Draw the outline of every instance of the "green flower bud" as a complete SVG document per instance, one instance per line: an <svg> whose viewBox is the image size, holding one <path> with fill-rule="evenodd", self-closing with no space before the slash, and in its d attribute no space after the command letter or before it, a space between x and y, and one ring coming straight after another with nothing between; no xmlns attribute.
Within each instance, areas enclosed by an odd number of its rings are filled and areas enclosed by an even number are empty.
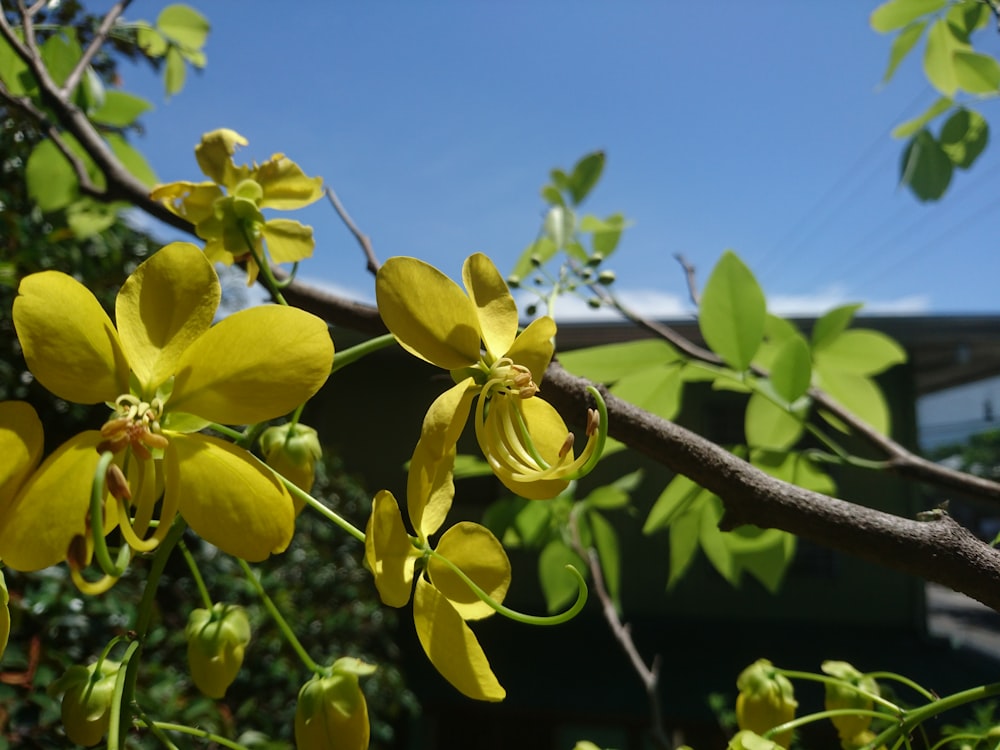
<svg viewBox="0 0 1000 750"><path fill-rule="evenodd" d="M607 286L615 282L616 278L615 272L611 270L603 270L598 275L598 282L603 285Z"/></svg>
<svg viewBox="0 0 1000 750"><path fill-rule="evenodd" d="M211 610L197 608L191 612L185 632L188 645L188 661L192 679L195 685L203 694L216 699L222 698L229 686L234 680L242 664L245 650L251 635L249 621L244 610L239 606L216 603Z"/></svg>
<svg viewBox="0 0 1000 750"><path fill-rule="evenodd" d="M744 670L737 679L737 687L740 691L736 703L736 718L740 729L749 730L761 736L769 730L794 718L797 706L792 685L788 679L779 673L769 660L759 659ZM792 737L792 732L788 731L774 737L774 742L783 747L788 748Z"/></svg>
<svg viewBox="0 0 1000 750"><path fill-rule="evenodd" d="M119 662L105 659L88 666L74 665L49 687L47 692L51 695L63 694L61 712L62 721L68 738L77 745L90 746L98 744L109 728L111 706L114 697L115 685L120 666Z"/></svg>
<svg viewBox="0 0 1000 750"><path fill-rule="evenodd" d="M306 492L310 492L314 483L316 462L322 457L322 451L316 430L306 425L290 422L285 424L268 428L260 436L260 446L266 462L271 467ZM302 510L304 503L293 497L297 513Z"/></svg>
<svg viewBox="0 0 1000 750"><path fill-rule="evenodd" d="M773 741L765 738L749 730L742 730L735 735L730 741L726 750L780 750L781 746Z"/></svg>
<svg viewBox="0 0 1000 750"><path fill-rule="evenodd" d="M376 668L357 659L345 657L337 660L332 667L332 675L324 677L313 677L299 691L295 721L295 738L297 750L368 750L370 731L366 701L357 678L373 672Z"/></svg>
<svg viewBox="0 0 1000 750"><path fill-rule="evenodd" d="M601 300L595 297L590 297L587 301L590 308L596 309L601 308L602 304Z"/></svg>
<svg viewBox="0 0 1000 750"><path fill-rule="evenodd" d="M506 281L509 288L519 288L521 283L520 276L512 274L507 277Z"/></svg>
<svg viewBox="0 0 1000 750"><path fill-rule="evenodd" d="M874 680L864 675L847 662L839 661L826 661L820 666L823 672L842 681L838 684L827 683L825 687L825 706L826 710L845 709L872 710L874 704L872 699L858 692L857 688L874 695L879 695L878 685ZM851 741L870 727L872 717L867 715L843 715L830 718L843 742Z"/></svg>
<svg viewBox="0 0 1000 750"><path fill-rule="evenodd" d="M870 730L865 730L850 738L842 737L841 742L841 746L843 750L859 750L864 747L869 746L875 740L877 735ZM886 750L885 745L881 745L874 750Z"/></svg>

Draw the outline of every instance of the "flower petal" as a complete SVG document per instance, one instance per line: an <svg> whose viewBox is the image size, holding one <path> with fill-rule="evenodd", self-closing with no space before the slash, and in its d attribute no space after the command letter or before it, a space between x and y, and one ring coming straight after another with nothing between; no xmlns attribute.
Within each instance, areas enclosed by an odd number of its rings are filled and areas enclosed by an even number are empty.
<svg viewBox="0 0 1000 750"><path fill-rule="evenodd" d="M546 315L532 321L517 337L507 354L515 363L528 367L536 384L541 384L543 378L554 352L553 340L556 334L556 325L554 320Z"/></svg>
<svg viewBox="0 0 1000 750"><path fill-rule="evenodd" d="M103 440L99 431L87 431L74 436L47 458L14 499L0 514L0 558L12 568L24 571L40 570L65 560L70 544L76 537L89 534L87 519L94 475L100 456L95 447ZM105 531L109 532L116 524L117 516L114 501L105 504Z"/></svg>
<svg viewBox="0 0 1000 750"><path fill-rule="evenodd" d="M261 164L251 176L262 188L263 195L259 203L261 208L272 208L282 210L292 210L307 206L323 196L322 178L318 177L313 178L307 177L298 165L281 154L275 154L271 159Z"/></svg>
<svg viewBox="0 0 1000 750"><path fill-rule="evenodd" d="M374 498L372 512L365 531L365 551L366 561L375 578L375 582L382 602L396 608L404 606L410 599L415 560L420 556L419 551L414 547L404 526L399 507L391 492L382 489Z"/></svg>
<svg viewBox="0 0 1000 750"><path fill-rule="evenodd" d="M26 402L18 401L0 402L0 456L4 457L0 465L0 517L6 515L8 506L26 478L38 463L43 449L43 427L33 407Z"/></svg>
<svg viewBox="0 0 1000 750"><path fill-rule="evenodd" d="M129 366L114 327L98 301L88 289L71 277L61 272L45 271L27 276L21 282L13 306L14 325L28 366L35 378L54 394L68 401L84 404L112 401L129 390Z"/></svg>
<svg viewBox="0 0 1000 750"><path fill-rule="evenodd" d="M333 360L333 344L326 323L301 309L272 305L264 305L234 313L211 328L187 349L180 358L168 408L192 414L224 424L247 424L268 420L289 412L312 397L327 380Z"/></svg>
<svg viewBox="0 0 1000 750"><path fill-rule="evenodd" d="M259 561L286 548L294 532L295 516L292 498L271 471L250 453L226 441L200 434L172 436L165 452L166 494L179 493L177 500L180 513L196 533L225 552L250 561ZM164 501L168 506L173 499L168 497Z"/></svg>
<svg viewBox="0 0 1000 750"><path fill-rule="evenodd" d="M285 263L299 261L312 255L315 245L312 228L304 225L297 221L285 219L273 219L261 225L261 231L267 243L268 252L272 260L276 263Z"/></svg>
<svg viewBox="0 0 1000 750"><path fill-rule="evenodd" d="M511 582L511 566L503 546L487 528L477 523L462 521L449 528L441 537L435 550L457 566L497 603L502 603ZM432 583L449 601L464 620L480 619L494 614L495 610L480 599L452 569L433 555L429 560L427 571Z"/></svg>
<svg viewBox="0 0 1000 750"><path fill-rule="evenodd" d="M402 347L414 355L445 369L452 370L473 365L479 361L481 335L475 308L468 297L457 284L432 266L415 258L405 257L392 257L387 260L378 271L376 279L376 298L381 317Z"/></svg>
<svg viewBox="0 0 1000 750"><path fill-rule="evenodd" d="M424 651L439 673L463 694L473 699L489 701L501 701L506 694L493 672L485 655L473 632L446 598L421 576L417 581L414 597L414 618L417 634Z"/></svg>
<svg viewBox="0 0 1000 750"><path fill-rule="evenodd" d="M520 417L511 411L520 408L536 451L547 464L554 465L559 462L559 452L569 432L557 410L540 398L536 397L515 401L516 397L498 396L493 399L485 421L485 429L476 434L482 437L480 448L493 469L494 473L509 490L528 499L550 499L560 494L568 485L568 479L553 478L532 480L530 476L533 472L541 474L545 466L534 463L533 459L524 460L520 457L530 452L523 442L512 437L508 425L517 423Z"/></svg>
<svg viewBox="0 0 1000 750"><path fill-rule="evenodd" d="M215 182L228 188L233 186L248 175L249 169L244 166L238 168L234 166L232 158L238 146L246 146L249 142L238 133L229 129L219 129L203 135L200 144L195 147L195 155L202 172Z"/></svg>
<svg viewBox="0 0 1000 750"><path fill-rule="evenodd" d="M505 355L513 343L517 334L518 322L518 313L516 305L503 278L491 260L481 252L468 257L463 266L463 279L470 298L475 306L484 344L491 359L495 360Z"/></svg>
<svg viewBox="0 0 1000 750"><path fill-rule="evenodd" d="M177 242L167 245L141 264L125 281L116 299L116 316L120 339L133 372L139 380L146 398L151 398L156 388L174 374L177 362L184 350L210 327L221 297L221 287L215 271L200 249L191 243Z"/></svg>
<svg viewBox="0 0 1000 750"><path fill-rule="evenodd" d="M150 198L161 203L174 213L187 219L194 225L214 215L214 202L225 195L215 182L202 182L198 183L183 181L156 186L150 193Z"/></svg>
<svg viewBox="0 0 1000 750"><path fill-rule="evenodd" d="M454 495L454 487L452 473L456 449L454 445L443 455L438 455L420 440L416 447L409 466L407 481L407 502L409 517L420 538L425 540L439 529L451 506Z"/></svg>

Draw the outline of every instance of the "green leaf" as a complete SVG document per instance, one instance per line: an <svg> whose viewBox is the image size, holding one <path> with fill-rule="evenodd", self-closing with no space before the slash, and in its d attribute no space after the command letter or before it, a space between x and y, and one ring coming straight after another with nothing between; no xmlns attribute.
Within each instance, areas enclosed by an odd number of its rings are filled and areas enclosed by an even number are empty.
<svg viewBox="0 0 1000 750"><path fill-rule="evenodd" d="M907 359L906 351L890 337L880 332L867 329L851 329L843 332L824 347L815 352L816 366L827 371L831 369L841 370L864 376L876 375L898 364L904 363Z"/></svg>
<svg viewBox="0 0 1000 750"><path fill-rule="evenodd" d="M524 504L515 519L514 525L520 538L529 546L534 546L540 543L546 536L552 515L553 503L529 502Z"/></svg>
<svg viewBox="0 0 1000 750"><path fill-rule="evenodd" d="M590 511L587 515L593 536L593 544L597 551L608 592L616 606L620 609L621 560L618 537L612 525L600 514L595 511Z"/></svg>
<svg viewBox="0 0 1000 750"><path fill-rule="evenodd" d="M959 51L968 50L969 46L954 36L952 28L944 18L940 18L933 24L928 32L924 58L924 72L930 83L943 94L950 97L954 95L959 86L955 65L955 53Z"/></svg>
<svg viewBox="0 0 1000 750"><path fill-rule="evenodd" d="M951 108L953 105L953 100L948 97L940 97L923 113L917 117L905 122L894 128L890 135L895 138L903 138L908 137L921 130L929 122Z"/></svg>
<svg viewBox="0 0 1000 750"><path fill-rule="evenodd" d="M1000 88L1000 63L996 59L989 55L972 51L964 51L960 50L955 52L953 57L956 80L958 87L969 93L977 95L985 95L996 94Z"/></svg>
<svg viewBox="0 0 1000 750"><path fill-rule="evenodd" d="M718 525L724 514L724 506L721 500L715 495L711 495L700 515L699 540L701 547L709 561L721 576L734 586L738 586L741 579L742 570L725 538L725 533L719 529Z"/></svg>
<svg viewBox="0 0 1000 750"><path fill-rule="evenodd" d="M587 196L599 180L603 170L605 161L605 155L603 151L597 151L584 156L574 167L572 173L568 179L568 188L574 205L579 205Z"/></svg>
<svg viewBox="0 0 1000 750"><path fill-rule="evenodd" d="M652 507L647 517L642 530L643 534L649 535L669 526L679 518L702 502L710 493L683 475L677 474L662 492Z"/></svg>
<svg viewBox="0 0 1000 750"><path fill-rule="evenodd" d="M515 265L511 275L523 280L528 277L535 268L533 257L538 260L539 265L543 265L557 253L558 249L553 241L548 237L541 237L525 248Z"/></svg>
<svg viewBox="0 0 1000 750"><path fill-rule="evenodd" d="M671 590L683 577L694 560L699 546L699 538L701 526L701 511L705 504L703 502L700 506L691 508L690 512L683 513L671 523L669 535L670 544L669 559L670 570L667 585L667 591ZM712 496L706 492L705 500Z"/></svg>
<svg viewBox="0 0 1000 750"><path fill-rule="evenodd" d="M839 403L865 421L882 434L888 435L890 427L889 411L881 391L871 379L862 375L842 370L821 368L817 362L818 385ZM823 412L824 418L828 416Z"/></svg>
<svg viewBox="0 0 1000 750"><path fill-rule="evenodd" d="M770 380L775 392L788 403L794 402L808 390L811 380L811 354L809 346L801 335L797 335L785 339L780 346L772 362L770 373Z"/></svg>
<svg viewBox="0 0 1000 750"><path fill-rule="evenodd" d="M870 23L875 32L886 33L907 25L921 16L936 12L945 6L949 0L890 0L874 10L870 17Z"/></svg>
<svg viewBox="0 0 1000 750"><path fill-rule="evenodd" d="M117 134L109 134L106 139L112 151L133 176L145 185L150 188L157 183L157 177L143 155Z"/></svg>
<svg viewBox="0 0 1000 750"><path fill-rule="evenodd" d="M25 177L29 195L42 211L49 212L64 208L79 198L79 184L77 176L70 164L51 140L44 140L36 145L29 156L25 168ZM97 168L72 136L65 135L64 139L67 145L85 164L88 174L98 185L103 186L103 180Z"/></svg>
<svg viewBox="0 0 1000 750"><path fill-rule="evenodd" d="M468 454L457 454L454 460L453 469L453 475L455 479L474 477L491 476L493 472L489 464L478 455Z"/></svg>
<svg viewBox="0 0 1000 750"><path fill-rule="evenodd" d="M38 88L31 73L28 72L28 67L4 38L0 35L0 80L13 96L22 96ZM19 40L23 41L23 33L20 29L16 29L15 34Z"/></svg>
<svg viewBox="0 0 1000 750"><path fill-rule="evenodd" d="M590 507L611 510L619 509L628 506L630 499L630 494L625 490L609 485L605 485L595 489L590 493L581 501Z"/></svg>
<svg viewBox="0 0 1000 750"><path fill-rule="evenodd" d="M119 210L125 208L128 204L119 202L111 204L98 202L85 196L66 207L66 221L74 236L81 239L94 236L112 225L118 220Z"/></svg>
<svg viewBox="0 0 1000 750"><path fill-rule="evenodd" d="M43 44L41 48L42 60L56 85L61 86L66 80L75 66L82 56L82 50L74 35L70 36L65 33L61 33L49 37Z"/></svg>
<svg viewBox="0 0 1000 750"><path fill-rule="evenodd" d="M183 58L179 50L175 47L171 45L166 54L166 64L164 76L165 87L167 96L171 96L179 92L183 89L186 74L186 70Z"/></svg>
<svg viewBox="0 0 1000 750"><path fill-rule="evenodd" d="M541 198L551 205L565 206L565 203L561 193L553 184L547 184L541 188Z"/></svg>
<svg viewBox="0 0 1000 750"><path fill-rule="evenodd" d="M759 393L753 393L748 402L744 417L744 427L747 444L755 448L763 448L780 451L786 450L796 443L803 433L802 421L786 410L775 404L765 396Z"/></svg>
<svg viewBox="0 0 1000 750"><path fill-rule="evenodd" d="M811 336L813 348L817 350L823 348L837 338L849 325L857 311L863 307L863 303L851 303L833 309L827 312L817 320L812 330Z"/></svg>
<svg viewBox="0 0 1000 750"><path fill-rule="evenodd" d="M580 223L580 231L592 233L592 245L595 253L599 253L606 258L614 252L618 245L623 231L626 227L626 221L623 214L616 213L603 220L591 215L583 216Z"/></svg>
<svg viewBox="0 0 1000 750"><path fill-rule="evenodd" d="M554 186L561 191L567 191L569 188L569 177L563 170L556 168L550 171L550 177Z"/></svg>
<svg viewBox="0 0 1000 750"><path fill-rule="evenodd" d="M138 96L115 90L106 91L103 105L90 115L91 120L97 123L114 127L125 127L132 124L143 113L152 109L152 103Z"/></svg>
<svg viewBox="0 0 1000 750"><path fill-rule="evenodd" d="M753 364L766 370L770 370L774 359L781 346L788 338L800 335L795 325L788 321L772 314L768 313L765 320L764 333L764 340L754 357Z"/></svg>
<svg viewBox="0 0 1000 750"><path fill-rule="evenodd" d="M179 45L188 49L195 50L201 49L204 45L210 30L210 25L206 18L193 8L182 4L169 5L161 11L156 24L159 31L165 36Z"/></svg>
<svg viewBox="0 0 1000 750"><path fill-rule="evenodd" d="M610 389L614 395L652 414L668 420L674 418L680 410L684 383L679 366L659 366L634 372L619 379Z"/></svg>
<svg viewBox="0 0 1000 750"><path fill-rule="evenodd" d="M612 383L632 372L679 361L679 355L673 347L661 339L644 339L635 341L610 344L569 351L560 351L557 359L563 367L573 374L601 383Z"/></svg>
<svg viewBox="0 0 1000 750"><path fill-rule="evenodd" d="M774 477L809 490L825 494L832 494L836 492L836 485L827 473L806 455L800 453L783 451L779 452L755 450L750 455L751 464Z"/></svg>
<svg viewBox="0 0 1000 750"><path fill-rule="evenodd" d="M152 58L156 58L163 57L167 52L169 44L165 37L155 29L148 25L138 25L136 29L136 39L138 47L148 56Z"/></svg>
<svg viewBox="0 0 1000 750"><path fill-rule="evenodd" d="M939 141L942 148L957 168L968 169L982 153L988 143L989 133L987 121L977 112L961 108L948 119L942 128Z"/></svg>
<svg viewBox="0 0 1000 750"><path fill-rule="evenodd" d="M950 7L945 17L948 22L952 27L956 35L964 41L968 42L970 34L977 29L982 28L988 23L990 14L989 6L979 0L965 0Z"/></svg>
<svg viewBox="0 0 1000 750"><path fill-rule="evenodd" d="M890 50L889 62L882 79L882 85L886 84L890 81L901 62L907 57L921 37L927 24L927 20L921 20L908 25L899 32L893 41Z"/></svg>
<svg viewBox="0 0 1000 750"><path fill-rule="evenodd" d="M551 207L547 213L543 223L543 230L555 245L558 250L564 248L573 236L575 229L575 214L571 209L557 205Z"/></svg>
<svg viewBox="0 0 1000 750"><path fill-rule="evenodd" d="M510 495L499 499L488 505L482 515L481 523L488 529L507 547L519 547L523 540L516 531L515 522L518 515L527 503L532 502L524 498Z"/></svg>
<svg viewBox="0 0 1000 750"><path fill-rule="evenodd" d="M796 547L796 539L794 535L775 528L765 529L745 524L725 534L724 540L732 553L734 561L740 570L744 570L752 575L772 594L777 593L790 564L794 558Z"/></svg>
<svg viewBox="0 0 1000 750"><path fill-rule="evenodd" d="M904 150L901 162L901 184L909 186L918 199L922 201L938 200L945 192L950 182L953 171L953 165L951 159L941 146L927 130L921 130L910 142Z"/></svg>
<svg viewBox="0 0 1000 750"><path fill-rule="evenodd" d="M562 541L557 539L548 543L540 553L538 562L539 578L545 599L548 612L553 613L559 611L576 598L578 588L576 578L565 569L565 565L573 565L585 578L588 572L584 561Z"/></svg>
<svg viewBox="0 0 1000 750"><path fill-rule="evenodd" d="M727 250L713 270L703 290L699 312L699 323L702 334L711 349L730 366L737 370L746 370L762 342L766 318L766 301L762 291L753 275L734 252Z"/></svg>

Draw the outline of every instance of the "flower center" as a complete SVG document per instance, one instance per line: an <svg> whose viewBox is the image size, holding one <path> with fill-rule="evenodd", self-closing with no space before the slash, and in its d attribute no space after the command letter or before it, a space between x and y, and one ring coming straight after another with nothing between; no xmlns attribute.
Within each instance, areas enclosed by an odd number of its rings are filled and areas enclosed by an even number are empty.
<svg viewBox="0 0 1000 750"><path fill-rule="evenodd" d="M158 397L148 403L131 394L123 394L116 399L113 414L101 429L103 439L97 447L99 454L109 450L115 454L129 447L139 459L146 460L153 458L153 451L160 451L168 445L168 439L161 434L159 421L164 409L164 402Z"/></svg>
<svg viewBox="0 0 1000 750"><path fill-rule="evenodd" d="M514 363L509 357L502 357L491 365L488 381L494 386L488 389L493 392L502 392L512 395L516 395L523 399L530 398L537 394L540 389L533 379L531 371L527 367Z"/></svg>

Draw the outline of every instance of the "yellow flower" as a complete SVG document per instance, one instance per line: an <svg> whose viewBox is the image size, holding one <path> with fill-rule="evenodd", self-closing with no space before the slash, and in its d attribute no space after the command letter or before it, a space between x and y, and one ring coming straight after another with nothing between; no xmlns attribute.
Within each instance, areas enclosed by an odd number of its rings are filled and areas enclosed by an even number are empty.
<svg viewBox="0 0 1000 750"><path fill-rule="evenodd" d="M518 334L518 311L507 286L489 257L476 253L466 260L462 270L466 292L437 269L413 257L390 258L379 270L376 282L377 302L382 319L404 349L433 364L449 370L457 384L434 401L424 420L420 442L442 457L458 440L476 395L475 429L479 445L497 477L513 492L532 499L553 498L565 489L569 481L585 474L594 465L601 432L606 429L594 411L588 418L588 444L577 458L572 457L573 436L556 410L537 396L541 379L552 357L556 323L548 316L538 318Z"/></svg>
<svg viewBox="0 0 1000 750"><path fill-rule="evenodd" d="M501 603L510 584L510 564L503 546L487 528L473 522L460 522L443 533L434 549L428 540L441 526L451 505L454 493L452 474L454 446L443 459L435 456L424 446L418 445L411 461L407 486L407 502L410 520L417 533L416 540L408 535L397 503L391 492L384 490L376 495L366 530L365 547L367 564L374 574L376 585L383 603L395 607L405 606L413 593L413 614L418 638L430 661L449 682L465 695L478 700L499 701L505 697L505 691L496 678L478 641L465 621L481 619L494 614L494 610L479 598L444 559L461 570L496 602ZM415 568L418 562L422 565L414 587Z"/></svg>
<svg viewBox="0 0 1000 750"><path fill-rule="evenodd" d="M255 256L247 257L248 285L253 283L259 271L257 260L264 258L262 242L266 240L269 257L276 263L295 262L311 256L314 246L312 229L296 221L285 219L264 219L261 209L291 210L309 205L322 197L322 178L308 178L299 166L279 153L262 164L236 166L232 159L237 146L247 146L247 139L232 130L221 129L205 134L195 150L197 160L203 172L212 181L199 183L183 181L157 186L151 193L152 198L161 202L174 213L193 223L198 236L206 241L204 252L211 261L230 264L249 255L248 239L254 243Z"/></svg>
<svg viewBox="0 0 1000 750"><path fill-rule="evenodd" d="M224 551L249 560L260 560L286 547L292 536L295 516L291 498L271 471L242 447L196 432L211 423L238 425L255 423L286 414L313 395L327 379L333 356L333 345L324 322L302 310L268 305L244 310L211 325L222 293L214 268L195 245L173 242L142 263L123 285L116 300L117 330L92 294L72 277L52 270L29 275L21 282L13 311L14 324L29 368L38 381L60 398L81 404L108 403L113 412L101 429L82 432L58 448L11 498L3 489L0 510L0 559L17 570L38 570L68 559L80 568L89 561L90 490L101 452L114 452L104 513L105 534L119 525L126 542L137 549L153 549L178 511L195 532ZM149 539L141 539L149 529L158 503L160 523Z"/></svg>

